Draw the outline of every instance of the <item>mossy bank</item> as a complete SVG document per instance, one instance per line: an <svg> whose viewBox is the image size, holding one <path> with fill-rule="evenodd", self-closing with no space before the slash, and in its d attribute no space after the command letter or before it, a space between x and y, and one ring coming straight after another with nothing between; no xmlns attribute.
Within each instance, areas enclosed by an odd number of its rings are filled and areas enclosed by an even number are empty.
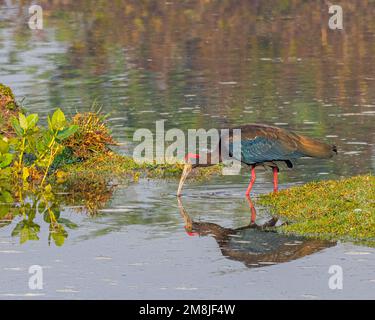
<svg viewBox="0 0 375 320"><path fill-rule="evenodd" d="M275 193L260 196L257 203L269 207L273 213L283 219L287 223L279 228L279 231L287 234L293 234L326 239L337 239L353 241L363 241L371 245L375 246L375 177L371 175L364 175L334 181L332 180L308 183L302 186L298 186Z"/></svg>

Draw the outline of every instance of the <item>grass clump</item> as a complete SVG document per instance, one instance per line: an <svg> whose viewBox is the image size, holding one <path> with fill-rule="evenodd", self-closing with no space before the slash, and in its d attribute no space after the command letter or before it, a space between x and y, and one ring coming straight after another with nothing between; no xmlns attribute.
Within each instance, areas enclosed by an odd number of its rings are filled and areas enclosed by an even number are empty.
<svg viewBox="0 0 375 320"><path fill-rule="evenodd" d="M15 97L12 91L9 87L4 85L0 83L0 106L1 106L9 110L14 110L18 108L17 105L17 104L15 101Z"/></svg>
<svg viewBox="0 0 375 320"><path fill-rule="evenodd" d="M75 157L84 160L88 159L97 154L109 152L108 146L112 145L116 145L116 143L112 137L108 128L105 122L105 116L98 114L100 113L88 112L86 113L77 113L72 119L70 124L75 125L79 128L75 134L64 141L64 145L70 149Z"/></svg>
<svg viewBox="0 0 375 320"><path fill-rule="evenodd" d="M277 193L262 195L258 201L259 204L271 207L271 210L278 216L284 219L287 223L279 229L283 233L317 237L325 239L336 239L356 241L366 241L367 244L372 241L375 246L375 177L371 175L364 175L333 181L314 182L284 190Z"/></svg>
<svg viewBox="0 0 375 320"><path fill-rule="evenodd" d="M10 119L18 114L19 108L15 100L14 94L10 88L0 83L0 134L5 135L3 136L9 137L14 135L14 131L11 124Z"/></svg>

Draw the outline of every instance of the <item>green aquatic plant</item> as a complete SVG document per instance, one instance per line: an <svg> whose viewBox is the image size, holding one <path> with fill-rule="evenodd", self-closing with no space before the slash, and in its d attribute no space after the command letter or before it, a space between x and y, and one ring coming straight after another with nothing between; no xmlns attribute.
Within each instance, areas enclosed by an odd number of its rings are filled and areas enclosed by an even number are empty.
<svg viewBox="0 0 375 320"><path fill-rule="evenodd" d="M12 163L14 155L13 154L8 151L10 151L10 147L7 139L3 137L0 134L0 169L3 169L7 167Z"/></svg>
<svg viewBox="0 0 375 320"><path fill-rule="evenodd" d="M56 157L61 153L64 148L62 142L78 130L78 125L69 125L62 110L58 109L53 113L52 117L48 116L48 127L45 128L37 126L39 118L37 114L31 114L27 116L19 112L18 118L14 117L10 120L17 136L11 140L17 160L15 161L13 166L15 170L16 177L22 182L24 186L28 186L28 181L32 172L39 172L41 177L40 187L43 187L52 164Z"/></svg>
<svg viewBox="0 0 375 320"><path fill-rule="evenodd" d="M68 125L67 121L64 114L61 109L57 109L51 119L48 115L48 128L45 132L42 140L37 144L37 148L39 152L36 162L36 164L45 168L44 174L41 183L43 185L52 164L57 155L62 151L64 147L62 144L63 140L68 138L75 133L78 129L78 125Z"/></svg>

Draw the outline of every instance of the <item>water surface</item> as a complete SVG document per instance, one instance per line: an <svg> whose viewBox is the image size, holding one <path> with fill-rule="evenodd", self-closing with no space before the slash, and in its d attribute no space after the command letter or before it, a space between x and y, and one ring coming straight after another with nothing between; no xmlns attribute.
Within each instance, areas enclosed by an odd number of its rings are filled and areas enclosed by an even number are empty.
<svg viewBox="0 0 375 320"><path fill-rule="evenodd" d="M157 2L131 1L64 1L39 1L44 10L44 31L31 31L27 26L27 7L24 2L8 1L0 4L0 81L10 86L28 110L40 113L42 120L58 106L69 114L90 109L94 101L109 115L109 124L120 145L116 150L127 155L133 153L132 133L139 128L155 129L155 121L165 119L166 128L219 128L254 122L269 123L337 144L340 154L331 160L302 159L293 171L283 171L280 177L282 188L317 180L342 177L373 172L375 164L374 131L375 100L374 3L364 1L353 5L351 1L342 1L345 17L343 32L327 29L328 8L316 1L238 1L234 2L216 1ZM48 229L39 216L35 222L41 225L39 240L19 245L19 238L10 236L17 221L0 229L0 297L63 298L319 298L375 298L374 249L349 244L312 242L302 239L279 239L278 257L269 255L273 249L269 235L248 227L251 221L249 204L243 195L249 175L244 171L238 176L218 177L210 181L189 183L184 190L183 207L198 227L206 227L205 231L189 237L175 195L177 181L142 181L114 189L104 207L93 217L65 203L61 214L76 224L61 248L48 241ZM42 265L45 271L45 289L33 291L28 288L28 267L34 264ZM344 290L329 290L329 266L338 264L344 269ZM272 191L271 172L259 172L253 196ZM256 223L260 226L271 218L266 208L257 208ZM257 251L269 254L254 262Z"/></svg>

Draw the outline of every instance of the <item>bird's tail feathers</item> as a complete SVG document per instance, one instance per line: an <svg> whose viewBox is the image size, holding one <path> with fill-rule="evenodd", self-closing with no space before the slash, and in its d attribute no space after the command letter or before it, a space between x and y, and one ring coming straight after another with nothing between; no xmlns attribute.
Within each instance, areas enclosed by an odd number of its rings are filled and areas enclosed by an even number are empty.
<svg viewBox="0 0 375 320"><path fill-rule="evenodd" d="M311 138L300 135L298 135L298 142L299 150L304 154L307 156L311 157L320 158L330 158L335 154L337 154L337 147L334 145L327 144Z"/></svg>

